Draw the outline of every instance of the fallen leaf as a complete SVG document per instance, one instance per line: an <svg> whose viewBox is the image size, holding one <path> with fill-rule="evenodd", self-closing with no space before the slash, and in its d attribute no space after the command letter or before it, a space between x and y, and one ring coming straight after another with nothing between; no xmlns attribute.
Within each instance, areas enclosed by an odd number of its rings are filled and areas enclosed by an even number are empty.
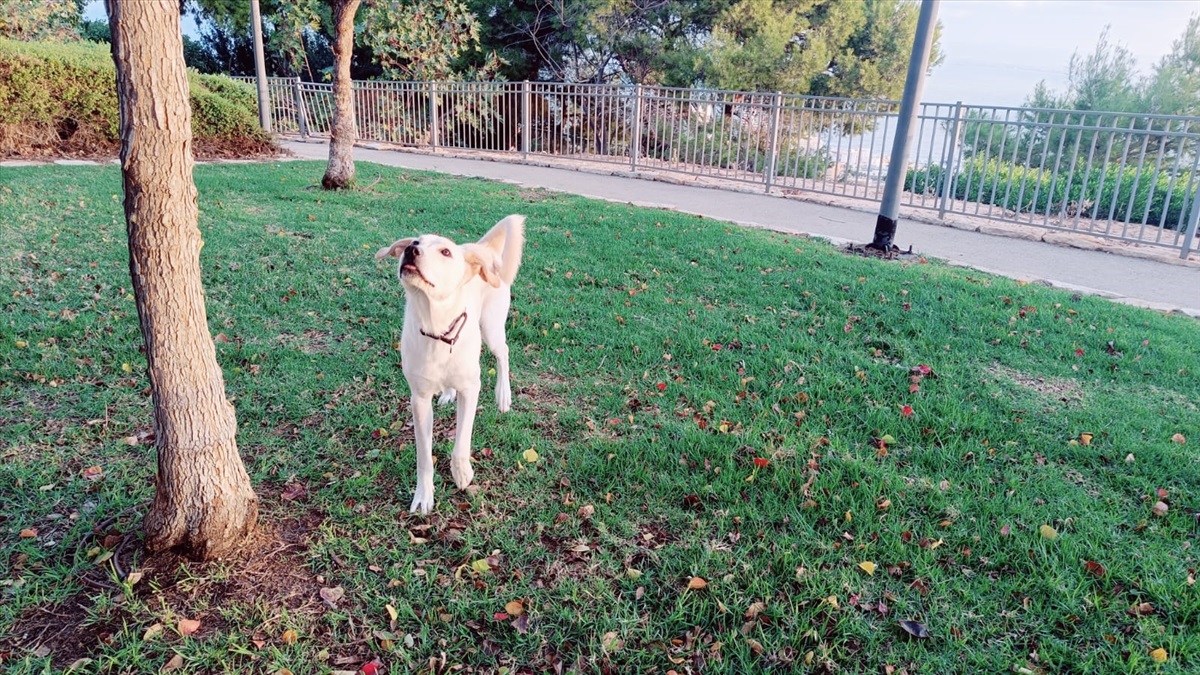
<svg viewBox="0 0 1200 675"><path fill-rule="evenodd" d="M870 576L873 576L876 570L876 563L868 561L865 561L858 564L859 567Z"/></svg>
<svg viewBox="0 0 1200 675"><path fill-rule="evenodd" d="M67 672L72 672L89 664L93 662L93 659L84 657L76 660L70 664L67 668Z"/></svg>
<svg viewBox="0 0 1200 675"><path fill-rule="evenodd" d="M1000 532L1001 536L1005 536L1006 537L1010 535L1011 531L1011 527L1006 524L1001 527Z"/></svg>
<svg viewBox="0 0 1200 675"><path fill-rule="evenodd" d="M297 483L289 483L281 493L281 498L287 501L291 501L299 499L304 496L306 491L304 485Z"/></svg>
<svg viewBox="0 0 1200 675"><path fill-rule="evenodd" d="M183 618L179 620L177 627L179 633L184 636L189 636L197 632L201 625L200 620Z"/></svg>
<svg viewBox="0 0 1200 675"><path fill-rule="evenodd" d="M389 604L388 603L385 607L391 621L398 621L398 613L395 607Z"/></svg>
<svg viewBox="0 0 1200 675"><path fill-rule="evenodd" d="M835 609L839 609L839 603L838 599L836 595L831 595L823 599L827 603Z"/></svg>
<svg viewBox="0 0 1200 675"><path fill-rule="evenodd" d="M764 602L759 601L751 604L744 616L748 619L754 619L767 608Z"/></svg>
<svg viewBox="0 0 1200 675"><path fill-rule="evenodd" d="M1090 446L1092 441L1094 437L1092 433L1085 432L1080 434L1080 443L1084 446Z"/></svg>
<svg viewBox="0 0 1200 675"><path fill-rule="evenodd" d="M756 468L766 468L769 464L769 459L755 457L753 461Z"/></svg>
<svg viewBox="0 0 1200 675"><path fill-rule="evenodd" d="M516 629L519 634L526 634L529 630L529 625L528 614L523 614L511 622L511 625Z"/></svg>
<svg viewBox="0 0 1200 675"><path fill-rule="evenodd" d="M706 588L708 584L706 580L697 576L691 577L686 587L691 590L701 590Z"/></svg>
<svg viewBox="0 0 1200 675"><path fill-rule="evenodd" d="M482 574L487 572L491 569L487 559L479 559L471 562L471 568L478 573Z"/></svg>
<svg viewBox="0 0 1200 675"><path fill-rule="evenodd" d="M319 590L319 594L322 600L332 607L336 607L336 605L344 596L345 592L342 586L337 586L335 587L324 587Z"/></svg>
<svg viewBox="0 0 1200 675"><path fill-rule="evenodd" d="M904 631L913 637L920 639L928 639L930 635L925 625L921 622L910 620L902 620L897 623Z"/></svg>
<svg viewBox="0 0 1200 675"><path fill-rule="evenodd" d="M1053 541L1057 538L1058 534L1056 529L1046 524L1044 524L1039 527L1039 531L1042 538Z"/></svg>
<svg viewBox="0 0 1200 675"><path fill-rule="evenodd" d="M103 468L97 465L93 465L83 470L81 473L84 479L91 481L99 480L104 474Z"/></svg>
<svg viewBox="0 0 1200 675"><path fill-rule="evenodd" d="M901 406L901 415L907 418L912 417L914 413L911 405L905 405Z"/></svg>
<svg viewBox="0 0 1200 675"><path fill-rule="evenodd" d="M155 623L148 627L143 634L142 639L144 641L149 641L153 639L163 632L164 628L163 624L159 623Z"/></svg>
<svg viewBox="0 0 1200 675"><path fill-rule="evenodd" d="M35 528L27 528L21 530L19 534L19 538L36 538L38 534L38 530Z"/></svg>
<svg viewBox="0 0 1200 675"><path fill-rule="evenodd" d="M1106 574L1106 568L1101 564L1094 561L1085 561L1085 568L1087 572L1098 578L1103 578Z"/></svg>
<svg viewBox="0 0 1200 675"><path fill-rule="evenodd" d="M513 600L505 604L505 612L513 617L517 617L523 615L525 611L522 601Z"/></svg>
<svg viewBox="0 0 1200 675"><path fill-rule="evenodd" d="M1171 438L1171 442L1182 445L1186 443L1186 438L1183 434L1179 433L1175 433Z"/></svg>
<svg viewBox="0 0 1200 675"><path fill-rule="evenodd" d="M1157 663L1165 663L1168 659L1168 654L1166 650L1160 647L1149 652L1150 657Z"/></svg>
<svg viewBox="0 0 1200 675"><path fill-rule="evenodd" d="M130 572L126 577L125 582L131 587L137 584L143 577L143 573L139 571Z"/></svg>
<svg viewBox="0 0 1200 675"><path fill-rule="evenodd" d="M183 666L183 656L177 653L163 665L161 669L163 672L175 670Z"/></svg>
<svg viewBox="0 0 1200 675"><path fill-rule="evenodd" d="M592 505L586 505L579 508L578 513L578 517L582 519L590 519L594 514L596 508Z"/></svg>
<svg viewBox="0 0 1200 675"><path fill-rule="evenodd" d="M539 455L535 448L531 447L523 452L522 456L527 463L534 463L538 461Z"/></svg>
<svg viewBox="0 0 1200 675"><path fill-rule="evenodd" d="M1165 500L1169 495L1168 491L1162 488L1157 488L1156 493L1157 497L1161 500Z"/></svg>
<svg viewBox="0 0 1200 675"><path fill-rule="evenodd" d="M619 634L615 631L609 631L604 634L601 639L601 650L607 653L619 651L622 647L624 643L619 638Z"/></svg>
<svg viewBox="0 0 1200 675"><path fill-rule="evenodd" d="M1155 516L1163 517L1166 516L1169 511L1169 506L1165 502L1161 501L1157 501L1152 507L1152 511Z"/></svg>
<svg viewBox="0 0 1200 675"><path fill-rule="evenodd" d="M298 633L293 629L286 629L281 636L281 640L284 644L291 645L295 644L298 640Z"/></svg>

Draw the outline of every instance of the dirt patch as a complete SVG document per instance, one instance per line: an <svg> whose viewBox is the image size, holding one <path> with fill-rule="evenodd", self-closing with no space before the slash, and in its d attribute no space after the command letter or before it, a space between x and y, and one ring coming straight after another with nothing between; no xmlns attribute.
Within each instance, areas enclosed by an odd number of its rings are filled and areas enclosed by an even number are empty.
<svg viewBox="0 0 1200 675"><path fill-rule="evenodd" d="M905 251L894 245L888 250L872 247L868 245L858 245L851 243L841 249L844 254L881 260L906 260L911 258L914 254L911 245Z"/></svg>
<svg viewBox="0 0 1200 675"><path fill-rule="evenodd" d="M144 577L134 588L135 602L128 601L119 589L87 588L52 606L40 606L27 611L0 643L0 651L29 652L51 656L55 666L60 668L93 654L123 630L144 630L157 622L165 625L164 635L173 635L174 622L184 617L202 622L197 637L218 632L228 627L222 615L229 607L263 608L266 620L254 629L264 637L279 634L274 622L281 620L285 611L292 622L307 615L313 619L324 611L318 596L320 586L308 570L305 557L310 536L324 520L320 514L313 513L275 520L265 513L256 531L239 549L223 561L196 564L173 554L154 555L142 561L137 569ZM137 558L136 552L124 558L128 564Z"/></svg>
<svg viewBox="0 0 1200 675"><path fill-rule="evenodd" d="M996 377L1004 378L1044 396L1048 396L1064 402L1082 402L1084 393L1078 382L1069 379L1040 377L1027 374L999 364L994 364L987 369L988 373Z"/></svg>

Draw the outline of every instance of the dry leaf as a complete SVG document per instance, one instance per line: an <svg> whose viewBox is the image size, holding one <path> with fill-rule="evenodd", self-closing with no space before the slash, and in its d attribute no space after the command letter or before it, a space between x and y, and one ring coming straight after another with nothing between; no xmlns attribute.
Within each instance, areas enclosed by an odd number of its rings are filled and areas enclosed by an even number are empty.
<svg viewBox="0 0 1200 675"><path fill-rule="evenodd" d="M869 575L873 576L876 570L876 563L868 561L865 561L858 564L861 569Z"/></svg>
<svg viewBox="0 0 1200 675"><path fill-rule="evenodd" d="M1166 503L1162 501L1158 501L1153 505L1152 509L1153 515L1161 517L1166 516L1169 511L1169 507Z"/></svg>
<svg viewBox="0 0 1200 675"><path fill-rule="evenodd" d="M83 470L82 475L86 480L93 481L97 480L103 477L104 473L103 468L97 465L93 465Z"/></svg>
<svg viewBox="0 0 1200 675"><path fill-rule="evenodd" d="M760 601L751 604L744 616L748 619L753 619L755 618L766 609L766 604Z"/></svg>
<svg viewBox="0 0 1200 675"><path fill-rule="evenodd" d="M513 617L517 617L523 615L525 611L522 601L513 600L505 604L505 612Z"/></svg>
<svg viewBox="0 0 1200 675"><path fill-rule="evenodd" d="M522 456L527 463L533 463L538 461L539 455L535 448L531 447L523 452Z"/></svg>
<svg viewBox="0 0 1200 675"><path fill-rule="evenodd" d="M184 618L179 620L177 628L178 631L181 635L186 636L192 635L198 631L201 625L200 620L194 619L188 619Z"/></svg>
<svg viewBox="0 0 1200 675"><path fill-rule="evenodd" d="M285 644L291 645L295 644L298 640L298 636L297 632L293 629L286 629L281 636L281 641Z"/></svg>
<svg viewBox="0 0 1200 675"><path fill-rule="evenodd" d="M695 577L691 577L687 585L687 588L693 590L701 590L707 588L708 582L704 579L695 575Z"/></svg>
<svg viewBox="0 0 1200 675"><path fill-rule="evenodd" d="M1106 574L1106 569L1102 564L1092 561L1085 561L1085 568L1087 572L1098 578L1103 578Z"/></svg>
<svg viewBox="0 0 1200 675"><path fill-rule="evenodd" d="M1175 433L1171 438L1172 442L1182 445L1186 443L1186 438L1183 434L1179 433Z"/></svg>
<svg viewBox="0 0 1200 675"><path fill-rule="evenodd" d="M602 636L601 643L601 647L604 652L609 653L619 651L623 646L623 642L616 631L609 631Z"/></svg>
<svg viewBox="0 0 1200 675"><path fill-rule="evenodd" d="M1046 524L1044 524L1039 527L1039 531L1042 537L1047 540L1055 540L1059 534L1054 528Z"/></svg>
<svg viewBox="0 0 1200 675"><path fill-rule="evenodd" d="M143 573L139 571L129 572L124 582L131 587L137 584L143 577Z"/></svg>
<svg viewBox="0 0 1200 675"><path fill-rule="evenodd" d="M163 632L164 628L163 624L159 623L155 623L146 629L142 637L142 641L148 641L156 637Z"/></svg>
<svg viewBox="0 0 1200 675"><path fill-rule="evenodd" d="M395 607L389 604L388 603L385 607L391 621L398 621L398 613Z"/></svg>
<svg viewBox="0 0 1200 675"><path fill-rule="evenodd" d="M332 607L336 607L336 605L344 596L345 592L342 586L337 586L335 587L324 587L319 590L319 594L322 600Z"/></svg>
<svg viewBox="0 0 1200 675"><path fill-rule="evenodd" d="M930 635L925 625L920 622L909 620L902 620L897 623L905 632L914 637L920 639L928 639Z"/></svg>
<svg viewBox="0 0 1200 675"><path fill-rule="evenodd" d="M830 595L823 600L832 606L835 610L839 608L839 603L838 599L836 595Z"/></svg>
<svg viewBox="0 0 1200 675"><path fill-rule="evenodd" d="M1165 663L1168 659L1168 654L1166 650L1162 648L1157 648L1149 652L1150 657L1157 663Z"/></svg>
<svg viewBox="0 0 1200 675"><path fill-rule="evenodd" d="M487 559L479 559L471 562L471 568L478 573L482 574L487 572L491 569Z"/></svg>
<svg viewBox="0 0 1200 675"><path fill-rule="evenodd" d="M89 664L93 662L93 659L84 657L76 660L70 664L67 668L67 672L72 672Z"/></svg>
<svg viewBox="0 0 1200 675"><path fill-rule="evenodd" d="M1094 437L1092 433L1085 432L1080 434L1080 443L1084 446L1090 446L1092 441Z"/></svg>
<svg viewBox="0 0 1200 675"><path fill-rule="evenodd" d="M596 508L592 505L586 505L581 507L578 511L578 517L582 519L590 519L594 514Z"/></svg>
<svg viewBox="0 0 1200 675"><path fill-rule="evenodd" d="M183 666L183 656L177 653L160 668L162 672L172 671Z"/></svg>
<svg viewBox="0 0 1200 675"><path fill-rule="evenodd" d="M27 528L21 530L19 534L19 538L36 538L39 531L35 528Z"/></svg>

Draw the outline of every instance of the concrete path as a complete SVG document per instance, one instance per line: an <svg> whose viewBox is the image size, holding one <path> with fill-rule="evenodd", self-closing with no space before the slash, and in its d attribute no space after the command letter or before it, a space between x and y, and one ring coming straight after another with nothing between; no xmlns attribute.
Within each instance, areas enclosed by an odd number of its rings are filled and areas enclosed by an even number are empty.
<svg viewBox="0 0 1200 675"><path fill-rule="evenodd" d="M837 243L872 241L876 214L778 197L564 169L358 147L355 151L356 160L463 176L480 177L634 205L671 209L749 226L822 237ZM1173 264L1010 237L998 236L901 219L895 242L904 249L911 244L916 253L1007 277L1043 283L1153 309L1181 311L1200 319L1200 266ZM328 159L327 144L284 140L282 145L300 158Z"/></svg>

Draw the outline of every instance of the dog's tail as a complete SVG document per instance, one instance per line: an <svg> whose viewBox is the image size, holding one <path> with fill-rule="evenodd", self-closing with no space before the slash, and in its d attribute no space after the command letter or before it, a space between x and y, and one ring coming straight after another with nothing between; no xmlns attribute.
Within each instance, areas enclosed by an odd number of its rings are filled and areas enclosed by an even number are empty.
<svg viewBox="0 0 1200 675"><path fill-rule="evenodd" d="M505 284L511 285L516 277L521 263L525 238L525 215L512 214L495 224L478 242L488 247L499 256L499 275Z"/></svg>

